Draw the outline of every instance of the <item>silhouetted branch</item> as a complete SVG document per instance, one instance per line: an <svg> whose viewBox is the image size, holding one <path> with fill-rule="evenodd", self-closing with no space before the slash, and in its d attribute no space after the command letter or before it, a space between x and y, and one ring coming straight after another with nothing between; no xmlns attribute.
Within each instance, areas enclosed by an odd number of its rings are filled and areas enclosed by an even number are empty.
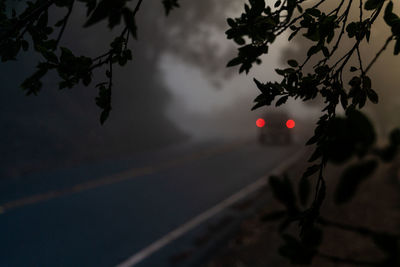
<svg viewBox="0 0 400 267"><path fill-rule="evenodd" d="M380 56L386 49L390 42L394 39L394 35L390 35L392 36L388 37L384 45L383 46L375 56L368 66L367 67L365 71L366 74L369 70L377 60Z"/></svg>
<svg viewBox="0 0 400 267"><path fill-rule="evenodd" d="M62 27L57 38L56 42L56 46L57 48L64 32L69 19L72 12L75 1L76 0L73 0L68 8L68 11L65 17L64 16Z"/></svg>

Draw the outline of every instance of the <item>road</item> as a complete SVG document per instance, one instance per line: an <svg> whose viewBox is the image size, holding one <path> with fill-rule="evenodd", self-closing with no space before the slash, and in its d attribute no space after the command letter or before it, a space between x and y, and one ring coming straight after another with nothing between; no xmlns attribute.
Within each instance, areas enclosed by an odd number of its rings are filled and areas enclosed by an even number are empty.
<svg viewBox="0 0 400 267"><path fill-rule="evenodd" d="M4 179L0 181L0 267L39 266L113 266L126 263L133 256L175 229L180 229L186 223L257 180L299 150L297 146L278 147L262 147L252 140L225 144L213 143L190 145L184 147L134 156L128 159L122 159L44 173L31 175L17 179ZM203 221L177 238L173 238L139 261L137 266L169 266L167 258L171 253L175 253L196 229L204 226Z"/></svg>

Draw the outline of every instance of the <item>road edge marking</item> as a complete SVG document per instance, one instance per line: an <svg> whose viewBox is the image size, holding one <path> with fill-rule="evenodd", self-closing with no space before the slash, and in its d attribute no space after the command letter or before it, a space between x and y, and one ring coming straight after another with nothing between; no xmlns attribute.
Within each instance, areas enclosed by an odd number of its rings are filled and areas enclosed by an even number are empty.
<svg viewBox="0 0 400 267"><path fill-rule="evenodd" d="M266 185L268 182L269 175L276 175L280 174L296 161L307 151L303 148L302 150L293 155L276 167L266 175L263 176L251 184L245 187L236 193L227 198L216 205L198 215L165 235L148 246L142 249L115 267L131 267L136 265L181 236L198 226L205 221L242 199Z"/></svg>

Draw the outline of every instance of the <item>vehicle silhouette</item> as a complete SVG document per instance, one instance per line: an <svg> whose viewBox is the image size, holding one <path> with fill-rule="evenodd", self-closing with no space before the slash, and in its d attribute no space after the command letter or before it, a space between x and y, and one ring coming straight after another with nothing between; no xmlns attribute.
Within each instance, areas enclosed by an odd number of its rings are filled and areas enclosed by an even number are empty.
<svg viewBox="0 0 400 267"><path fill-rule="evenodd" d="M258 141L263 145L288 145L293 142L292 131L295 126L295 122L291 119L287 113L283 112L267 112L262 117L257 120L258 132Z"/></svg>

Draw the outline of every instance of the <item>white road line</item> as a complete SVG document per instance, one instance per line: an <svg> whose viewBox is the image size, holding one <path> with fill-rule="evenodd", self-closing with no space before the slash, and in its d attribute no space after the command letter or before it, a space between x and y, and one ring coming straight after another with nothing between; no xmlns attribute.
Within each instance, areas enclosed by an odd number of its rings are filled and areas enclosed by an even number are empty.
<svg viewBox="0 0 400 267"><path fill-rule="evenodd" d="M154 253L178 238L199 225L233 204L259 189L267 184L269 176L273 174L280 174L287 168L300 158L305 153L304 149L290 157L275 168L267 175L260 178L253 183L247 186L238 192L190 220L151 244L144 248L116 266L117 267L132 267L149 257Z"/></svg>

